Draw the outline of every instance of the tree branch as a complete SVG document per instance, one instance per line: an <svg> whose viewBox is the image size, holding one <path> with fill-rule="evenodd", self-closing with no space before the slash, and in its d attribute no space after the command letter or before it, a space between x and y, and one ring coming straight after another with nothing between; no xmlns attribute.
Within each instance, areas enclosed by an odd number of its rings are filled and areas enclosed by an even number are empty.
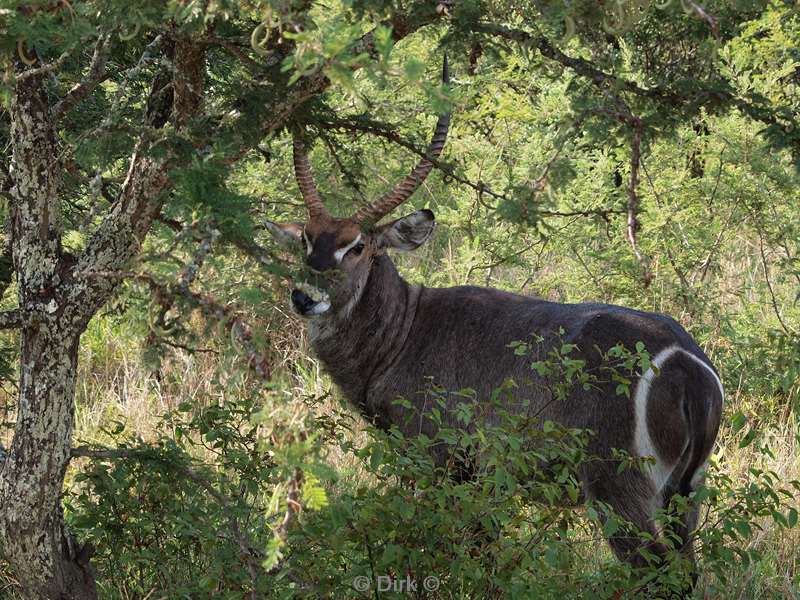
<svg viewBox="0 0 800 600"><path fill-rule="evenodd" d="M569 56L554 46L545 37L536 37L529 32L491 23L476 23L472 28L474 32L481 33L503 38L536 48L544 56L561 64L588 79L597 86L606 86L630 92L643 97L665 101L676 106L681 104L682 98L658 87L650 88L643 88L633 82L622 79L599 69L590 62L582 58Z"/></svg>
<svg viewBox="0 0 800 600"><path fill-rule="evenodd" d="M211 251L213 245L222 233L212 226L207 233L202 239L194 256L184 268L179 278L178 288L188 291L190 286L194 281L207 256Z"/></svg>
<svg viewBox="0 0 800 600"><path fill-rule="evenodd" d="M262 73L265 65L266 64L260 63L248 56L245 50L231 40L219 36L211 35L207 38L210 43L218 45L236 58L247 67L248 70L253 74ZM267 66L270 66L271 61L267 60Z"/></svg>
<svg viewBox="0 0 800 600"><path fill-rule="evenodd" d="M418 147L398 134L395 128L390 125L369 119L353 118L328 118L315 122L317 126L328 129L339 129L367 133L387 140L410 151L420 157L429 159L436 168L440 170L449 178L476 191L501 201L512 201L507 195L493 190L485 183L481 181L475 182L458 175L452 167L439 159L428 156L426 150ZM536 214L542 216L562 217L583 216L597 216L606 217L612 214L623 214L624 211L617 209L587 209L585 210L563 211L537 210ZM552 160L545 167L544 178L552 164Z"/></svg>
<svg viewBox="0 0 800 600"><path fill-rule="evenodd" d="M252 342L252 330L248 323L236 315L236 305L222 305L209 295L198 293L180 285L167 286L159 282L149 274L130 271L116 271L88 270L74 272L75 279L99 280L104 281L107 286L117 285L121 281L128 279L136 280L144 283L157 295L163 298L170 298L181 297L191 306L199 309L207 316L230 329L232 337L241 347L247 361L247 365L260 380L271 381L271 370L269 362L262 352Z"/></svg>
<svg viewBox="0 0 800 600"><path fill-rule="evenodd" d="M264 572L259 561L255 558L262 556L242 533L233 508L226 498L206 479L188 467L181 467L181 472L209 493L223 509L224 513L228 518L229 527L234 538L246 563L251 580L251 589L250 596L251 600L257 600L257 584L259 576Z"/></svg>
<svg viewBox="0 0 800 600"><path fill-rule="evenodd" d="M116 271L124 267L132 257L136 255L154 220L160 212L164 192L170 185L169 171L174 165L174 157L170 154L154 157L147 154L148 144L145 131L137 143L129 163L129 168L117 200L111 207L102 222L90 237L76 264L76 271ZM174 71L172 77L173 101L167 106L159 105L149 117L158 125L164 125L171 110L174 127L181 132L189 119L201 109L205 71L205 47L189 37L181 35L174 42ZM70 301L73 306L82 307L85 316L90 317L109 297L119 281L99 278L92 281L94 285L78 286L72 290ZM160 92L165 84L157 74L154 79L151 96Z"/></svg>
<svg viewBox="0 0 800 600"><path fill-rule="evenodd" d="M313 97L320 94L327 89L331 82L321 68L313 73L303 77L294 84L285 97L273 103L271 110L265 113L268 117L260 123L259 132L262 139L270 135L285 125L296 110ZM424 26L433 23L442 16L432 9L425 14L412 20L406 15L396 14L386 23L392 27L392 34L394 41L398 41L417 31ZM366 54L372 56L376 54L375 30L373 29L363 35L353 46L352 55ZM250 150L251 146L245 146L228 156L224 162L229 165L238 161ZM356 70L362 65L355 65Z"/></svg>
<svg viewBox="0 0 800 600"><path fill-rule="evenodd" d="M733 93L720 89L699 88L682 95L657 86L649 88L644 88L631 81L606 73L585 59L569 56L554 46L550 41L543 37L538 37L526 31L495 24L480 22L472 25L472 31L505 39L537 48L542 55L561 64L589 80L598 87L627 92L655 101L664 106L678 109L685 108L689 104L709 106L727 104L735 107L754 120L779 129L790 138L797 139L796 132L800 127L797 122L786 114L782 115L786 123L779 121L774 113L737 97ZM697 14L705 18L711 18L704 12ZM695 11L700 7L695 3L691 3Z"/></svg>
<svg viewBox="0 0 800 600"><path fill-rule="evenodd" d="M178 35L175 44L173 86L174 93L173 112L173 121L176 128L183 128L192 117L201 112L204 98L206 63L206 45L201 42L186 35Z"/></svg>
<svg viewBox="0 0 800 600"><path fill-rule="evenodd" d="M341 159L338 151L330 136L322 132L320 136L331 155L339 170L343 175L345 180L351 189L353 189L363 203L366 204L370 201L363 192L356 176L344 163Z"/></svg>
<svg viewBox="0 0 800 600"><path fill-rule="evenodd" d="M707 21L711 28L712 33L717 40L719 40L720 36L718 28L717 20L714 16L709 14L704 8L696 3L692 0L686 0L687 5L701 18Z"/></svg>
<svg viewBox="0 0 800 600"><path fill-rule="evenodd" d="M57 120L62 115L67 112L78 103L84 99L107 77L105 66L110 52L110 34L105 34L100 37L95 45L95 48L88 72L82 81L69 90L65 96L54 105L52 112L53 119Z"/></svg>
<svg viewBox="0 0 800 600"><path fill-rule="evenodd" d="M680 294L683 301L685 310L692 314L693 311L693 289L684 272L680 267L671 249L671 244L668 243L663 246L668 259L680 282ZM646 166L646 162L640 159L641 166L647 179L652 192L660 209L666 210L667 220L671 225L672 221L667 203L663 201Z"/></svg>
<svg viewBox="0 0 800 600"><path fill-rule="evenodd" d="M66 50L54 61L32 69L28 69L17 73L16 78L17 82L23 82L30 78L34 78L43 75L48 74L59 69L69 58L78 46L76 45Z"/></svg>
<svg viewBox="0 0 800 600"><path fill-rule="evenodd" d="M202 238L194 255L182 270L178 278L178 282L174 289L182 295L191 294L190 286L196 278L207 256L211 251L213 244L221 233L213 226L208 229L207 234ZM157 329L163 329L165 325L166 315L173 307L178 294L168 294L162 289L154 288L151 284L151 289L154 289L153 302L158 304L159 308L146 339L145 344L149 346L160 341L169 345L174 345L167 340L165 335L159 335ZM188 226L183 232L191 232ZM180 234L176 239L180 239Z"/></svg>
<svg viewBox="0 0 800 600"><path fill-rule="evenodd" d="M283 542L285 542L288 534L289 529L295 518L295 514L300 512L302 509L300 502L300 490L303 477L303 473L301 469L295 468L287 484L286 509L280 523L273 530L274 534ZM281 562L279 561L267 571L269 575L274 575L280 570Z"/></svg>
<svg viewBox="0 0 800 600"><path fill-rule="evenodd" d="M646 287L651 282L652 278L648 264L638 247L637 234L641 224L638 219L639 205L638 188L641 153L641 142L643 127L641 120L631 115L629 119L633 131L631 147L630 178L628 188L627 227L627 237L633 252L644 271L643 276L643 281Z"/></svg>
<svg viewBox="0 0 800 600"><path fill-rule="evenodd" d="M31 69L25 77L17 77L10 105L12 158L10 171L13 175L13 184L10 190L11 206L11 236L22 305L36 298L41 301L42 292L52 287L60 256L61 216L59 197L62 169L60 162L53 158L58 156L58 143L50 113L50 107L44 83L44 72L40 71L36 75Z"/></svg>
<svg viewBox="0 0 800 600"><path fill-rule="evenodd" d="M796 335L793 329L789 327L783 318L779 307L776 295L771 282L769 268L764 247L764 236L758 224L756 228L759 238L759 246L761 262L764 273L765 280L774 312L781 327L786 334L791 337Z"/></svg>

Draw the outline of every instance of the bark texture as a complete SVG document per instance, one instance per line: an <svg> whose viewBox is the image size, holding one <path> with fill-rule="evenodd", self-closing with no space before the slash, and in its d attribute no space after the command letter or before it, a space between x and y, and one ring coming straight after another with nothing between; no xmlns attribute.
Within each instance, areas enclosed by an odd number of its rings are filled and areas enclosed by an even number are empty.
<svg viewBox="0 0 800 600"><path fill-rule="evenodd" d="M12 256L19 289L21 332L21 366L16 428L11 448L0 469L0 539L3 549L27 595L32 598L91 599L96 597L93 575L88 562L88 552L78 549L64 528L60 500L64 475L68 463L73 420L73 402L78 342L85 323L65 302L64 262L60 246L61 220L59 197L61 169L58 163L58 146L41 74L18 78L11 105L13 150L11 166Z"/></svg>
<svg viewBox="0 0 800 600"><path fill-rule="evenodd" d="M21 359L24 366L21 373L17 423L14 439L0 479L0 532L3 542L3 551L15 568L15 573L30 598L96 599L93 573L89 564L90 549L77 547L70 535L64 528L61 509L61 489L68 461L73 423L73 397L79 335L69 325L65 330L54 317L23 329Z"/></svg>

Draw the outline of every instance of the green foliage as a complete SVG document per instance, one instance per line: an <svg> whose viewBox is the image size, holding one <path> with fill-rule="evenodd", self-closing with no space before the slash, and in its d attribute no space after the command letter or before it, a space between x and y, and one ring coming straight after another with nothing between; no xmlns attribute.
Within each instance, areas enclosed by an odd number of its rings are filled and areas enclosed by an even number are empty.
<svg viewBox="0 0 800 600"><path fill-rule="evenodd" d="M576 500L579 493L576 470L586 457L587 432L564 430L550 423L541 431L532 430L522 419L508 415L496 426L465 429L443 426L434 437L405 438L396 428L386 432L371 429L369 442L359 447L345 440L345 449L357 456L376 480L339 495L329 508L306 519L289 540L294 550L287 560L287 569L312 575L304 580L305 588L291 588L284 593L298 597L361 597L379 585L379 575L396 581L408 576L421 587L427 577L435 597L487 597L501 592L510 597L550 597L556 590L601 589L609 583L594 573L586 579L568 574L573 561L567 540L574 539L575 510L557 506L567 499ZM438 446L446 447L449 458L444 468L433 465L428 449ZM457 408L462 425L473 425L475 405L469 402ZM473 476L464 479L462 468L470 463ZM357 589L366 577L371 582L368 590ZM428 417L437 423L436 410ZM534 445L536 451L524 451Z"/></svg>
<svg viewBox="0 0 800 600"><path fill-rule="evenodd" d="M104 596L143 598L156 592L165 597L237 598L252 585L246 569L242 569L242 552L230 523L232 518L242 523L244 534L264 547L269 536L269 524L263 511L256 508L259 499L270 490L279 474L273 461L257 450L257 429L247 424L253 413L253 399L243 399L199 410L185 402L163 417L162 425L172 434L154 445L135 442L136 432L127 433L122 424L107 433L121 450L111 453L111 458L94 460L75 476L73 493L66 499L67 517L70 527L96 548L95 565L109 576L100 582ZM195 465L189 452L198 445L215 457L215 470ZM266 591L266 582L261 581L260 591Z"/></svg>
<svg viewBox="0 0 800 600"><path fill-rule="evenodd" d="M652 569L637 571L597 554L601 538L622 531L650 539L597 501L582 505L581 467L599 458L586 451L593 432L566 429L548 421L539 428L528 418L501 410L514 386L511 382L484 402L476 402L471 390L459 392L466 399L454 409L458 422L451 426L440 421L447 391L432 389L432 410L422 417L437 427L435 436L404 437L395 426L387 431L370 428L366 440L356 443L341 422L326 428L328 438L359 463L368 477L345 486L333 470L314 456L315 441L299 440L274 446L276 428L247 400L197 410L186 402L164 417L163 426L174 431L174 441L144 448L126 447L122 458L96 461L75 478L76 490L67 501L69 525L98 547L97 566L108 575L106 597L146 597L153 592L171 597L238 597L254 588L262 598L364 597L376 589L401 598L400 581L410 581L439 598L483 598L500 594L511 598L608 597L621 590L627 598L654 593L656 575L660 591L681 592L691 575L676 548L664 564L642 550L653 562ZM718 594L729 588L738 573L770 559L760 550L746 545L768 522L786 530L796 527L798 481L781 481L776 473L754 461L744 482L729 478L718 458L709 466L707 482L688 498L678 498L658 518L665 533L696 503L704 503L703 525L695 534L705 589ZM299 465L307 472L301 496L305 509L285 540L270 536L269 515L280 514L281 474ZM264 566L280 568L275 576L249 579L230 519L240 522L248 539L262 543ZM194 472L186 450L198 443L216 455L217 475ZM745 435L741 444L757 443L757 455L768 460L773 451L765 439ZM615 459L619 470L645 468L644 464L620 453ZM442 467L433 462L430 448L437 448L448 456ZM502 418L488 423L481 415L493 405ZM734 418L735 433L743 431L744 417ZM576 382L585 380L580 368L572 372ZM124 436L123 427L116 427L112 436ZM679 543L667 533L666 542ZM610 354L628 354L616 348Z"/></svg>

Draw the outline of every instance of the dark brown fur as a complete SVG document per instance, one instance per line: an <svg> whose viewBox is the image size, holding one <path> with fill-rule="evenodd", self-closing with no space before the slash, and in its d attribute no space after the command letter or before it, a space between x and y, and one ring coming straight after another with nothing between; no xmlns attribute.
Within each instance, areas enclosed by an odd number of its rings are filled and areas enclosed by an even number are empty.
<svg viewBox="0 0 800 600"><path fill-rule="evenodd" d="M367 248L358 256L346 256L335 268L345 275L339 287L333 291L330 310L310 320L312 347L346 397L370 420L383 428L394 424L407 435L434 434L432 422L422 417L430 408L430 383L453 392L467 388L475 389L477 401L486 403L493 390L511 378L518 384L510 410L522 410L522 398L530 402L525 409L568 427L595 431L589 452L608 459L616 447L636 456L634 398L615 393L615 384L599 382L587 391L575 385L567 402L553 401L547 386L530 367L532 356L517 356L508 346L515 341L531 342L537 335L545 339L535 350L543 356L556 344L572 343L590 371L602 364L602 354L620 342L631 351L641 341L652 356L672 346L681 349L666 360L647 397L646 422L657 453L673 467L662 494L647 474L635 468L619 472L613 461L593 461L581 473L585 495L606 503L641 530L657 535L652 512L666 506L674 493L689 494L692 482L710 452L719 426L722 396L712 374L712 364L684 329L670 317L604 304L559 304L488 288L466 286L440 289L411 286L402 279L384 248L392 246L411 248L425 241L434 223L431 211L421 211L362 235ZM620 532L609 540L619 558L642 565L640 538ZM442 420L450 426L459 427L452 408L465 397L450 395ZM695 512L685 518L683 529L687 553L691 553L689 533L697 519ZM357 234L337 237L339 248L349 244ZM399 396L411 402L413 412L394 402ZM648 545L651 553L665 552L658 542ZM487 419L495 418L487 403Z"/></svg>

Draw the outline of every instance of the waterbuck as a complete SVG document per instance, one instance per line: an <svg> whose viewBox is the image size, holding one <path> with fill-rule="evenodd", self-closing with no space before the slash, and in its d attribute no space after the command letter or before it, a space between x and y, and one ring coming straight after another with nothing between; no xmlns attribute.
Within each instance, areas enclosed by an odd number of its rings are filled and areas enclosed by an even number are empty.
<svg viewBox="0 0 800 600"><path fill-rule="evenodd" d="M296 178L308 212L306 223L267 224L278 241L303 244L307 268L332 280L329 295L301 284L291 294L295 309L307 319L313 349L345 396L370 420L381 427L395 426L412 436L433 426L425 419L408 420L408 409L394 401L401 397L410 401L417 412L425 413L429 380L448 390L474 389L479 402L510 378L517 382L515 397L527 399L543 419L595 432L588 450L594 455L610 458L613 449L621 449L636 457L651 457L645 468L617 471L614 461L595 461L586 466L581 475L584 496L609 504L616 513L658 540L654 511L666 507L674 494L689 495L698 484L718 432L724 391L713 365L689 335L673 318L607 304L561 304L489 288L466 286L439 289L407 284L397 271L386 250L414 250L426 241L434 228L434 213L424 209L378 226L379 220L408 199L430 172L445 143L451 115L440 115L425 158L391 191L346 219L333 217L325 207L313 181L309 159L299 136L295 136L293 150ZM620 343L632 350L641 341L652 356L652 367L634 382L630 396L616 394L613 385L576 386L568 401L553 402L549 391L530 369L530 356L519 356L509 349L509 343L539 337L544 352L554 344L574 343L589 370L603 361L598 348L604 351ZM608 540L617 557L643 566L640 537L616 534ZM684 516L680 532L688 557L692 557L690 532L697 524L697 509ZM665 546L659 542L647 544L650 553L665 553ZM453 414L444 413L441 419L450 426L459 426ZM446 59L442 78L447 81Z"/></svg>

